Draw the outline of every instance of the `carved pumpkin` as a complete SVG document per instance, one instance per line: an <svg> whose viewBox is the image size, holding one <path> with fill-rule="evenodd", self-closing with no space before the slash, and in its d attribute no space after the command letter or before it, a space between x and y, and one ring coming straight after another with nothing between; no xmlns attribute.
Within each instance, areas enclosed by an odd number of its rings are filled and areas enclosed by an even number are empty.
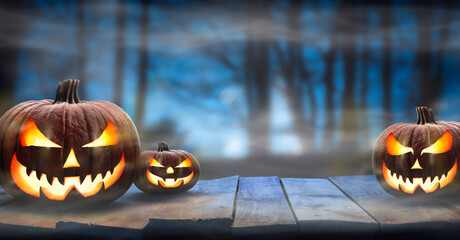
<svg viewBox="0 0 460 240"><path fill-rule="evenodd" d="M145 151L141 153L136 169L135 185L141 190L148 193L173 193L186 191L195 185L199 178L200 172L200 167L197 161L193 155L185 151L179 150L169 150L168 145L161 141L158 145L158 151Z"/></svg>
<svg viewBox="0 0 460 240"><path fill-rule="evenodd" d="M400 196L418 194L424 194L436 192L442 192L454 180L457 174L457 162L458 158L460 141L459 137L460 123L451 121L435 121L433 113L431 109L424 107L417 107L417 123L398 123L391 126L384 130L378 138L373 151L373 167L374 173L380 184L385 190L394 195Z"/></svg>
<svg viewBox="0 0 460 240"><path fill-rule="evenodd" d="M6 112L0 120L0 144L2 151L0 157L0 183L6 191L17 198L29 200L38 199L47 202L60 202L71 203L104 202L112 201L124 194L131 185L133 177L134 163L139 154L139 139L136 128L128 115L120 108L112 103L104 101L79 101L77 90L79 81L70 79L58 84L56 92L56 100L29 101L21 103Z"/></svg>

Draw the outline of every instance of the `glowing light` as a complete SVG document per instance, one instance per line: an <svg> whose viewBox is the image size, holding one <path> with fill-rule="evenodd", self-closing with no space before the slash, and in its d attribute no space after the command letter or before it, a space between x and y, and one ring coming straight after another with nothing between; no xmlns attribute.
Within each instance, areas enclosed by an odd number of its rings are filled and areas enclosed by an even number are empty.
<svg viewBox="0 0 460 240"><path fill-rule="evenodd" d="M397 141L394 136L391 132L386 141L386 146L388 154L393 155L401 155L406 153L411 152L413 153L413 149L409 147L404 146Z"/></svg>
<svg viewBox="0 0 460 240"><path fill-rule="evenodd" d="M426 153L440 154L445 152L450 151L452 145L453 139L452 135L451 134L447 129L446 131L441 138L438 139L435 143L428 147L422 150L421 154Z"/></svg>
<svg viewBox="0 0 460 240"><path fill-rule="evenodd" d="M36 125L32 119L30 119L26 121L26 122L23 126L20 133L20 138L21 146L30 146L45 147L58 148L62 148L61 146L55 143L50 140L38 129Z"/></svg>
<svg viewBox="0 0 460 240"><path fill-rule="evenodd" d="M76 167L80 167L80 164L78 162L74 152L73 148L72 148L69 154L63 167L64 168Z"/></svg>
<svg viewBox="0 0 460 240"><path fill-rule="evenodd" d="M416 159L416 161L412 167L410 168L413 169L423 169L420 165L418 159Z"/></svg>
<svg viewBox="0 0 460 240"><path fill-rule="evenodd" d="M92 142L85 145L82 147L100 147L104 146L117 145L118 143L118 136L116 128L112 121L109 121L107 125L107 126L103 132L97 139Z"/></svg>
<svg viewBox="0 0 460 240"><path fill-rule="evenodd" d="M168 167L167 171L166 169L167 174L173 174L174 173L174 169L172 167Z"/></svg>
<svg viewBox="0 0 460 240"><path fill-rule="evenodd" d="M160 164L157 160L152 157L149 163L149 166L158 167L164 167L164 166Z"/></svg>
<svg viewBox="0 0 460 240"><path fill-rule="evenodd" d="M425 193L430 193L435 191L438 187L442 188L449 184L454 178L456 174L457 170L457 158L453 167L448 171L447 176L444 174L440 175L442 177L436 176L432 179L431 177L427 177L425 181L423 181L423 178L412 178L411 182L409 178L403 179L402 175L398 175L395 173L391 174L391 172L386 166L384 162L382 167L383 175L385 180L389 185L391 187L397 190L401 189L405 193L413 194L418 187L422 188Z"/></svg>
<svg viewBox="0 0 460 240"><path fill-rule="evenodd" d="M184 185L190 182L193 177L194 173L194 171L189 175L187 177L174 179L175 178L168 178L164 179L153 174L148 170L146 172L148 180L153 184L157 186L161 185L162 187L167 188L174 188L178 187L183 184Z"/></svg>
<svg viewBox="0 0 460 240"><path fill-rule="evenodd" d="M187 157L182 163L175 167L178 168L182 168L191 167L192 165L191 160Z"/></svg>
<svg viewBox="0 0 460 240"><path fill-rule="evenodd" d="M39 179L35 170L31 171L30 175L27 175L26 167L21 164L17 159L16 155L14 153L11 164L11 172L13 180L18 187L23 191L28 194L36 197L40 197L40 189L47 198L54 200L64 200L69 192L74 188L84 197L89 197L97 194L104 184L106 189L113 185L121 176L124 170L125 164L125 158L123 153L121 160L114 169L113 174L108 170L103 178L102 173L97 174L93 181L91 174L87 174L82 182L79 176L64 177L64 184L62 184L58 181L57 177L53 177L52 183L50 184L47 179L47 174L42 174Z"/></svg>

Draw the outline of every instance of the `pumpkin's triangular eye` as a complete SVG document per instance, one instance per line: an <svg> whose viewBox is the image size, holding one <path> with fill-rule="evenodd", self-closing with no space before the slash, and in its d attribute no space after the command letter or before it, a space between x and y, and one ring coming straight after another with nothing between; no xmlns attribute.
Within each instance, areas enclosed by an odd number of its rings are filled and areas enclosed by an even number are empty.
<svg viewBox="0 0 460 240"><path fill-rule="evenodd" d="M149 163L149 166L158 167L164 167L163 165L159 163L156 159L152 157Z"/></svg>
<svg viewBox="0 0 460 240"><path fill-rule="evenodd" d="M62 148L61 146L55 143L50 140L38 129L36 125L32 119L30 119L26 121L26 122L23 126L20 133L20 138L21 146L30 146L43 147L58 148Z"/></svg>
<svg viewBox="0 0 460 240"><path fill-rule="evenodd" d="M386 141L386 146L388 154L393 155L400 155L411 152L413 153L413 149L409 147L404 146L397 141L394 136L391 132Z"/></svg>
<svg viewBox="0 0 460 240"><path fill-rule="evenodd" d="M109 121L106 128L105 129L99 137L95 140L83 146L84 147L100 147L104 146L117 145L118 143L118 137L117 130L115 126L112 122L113 121Z"/></svg>
<svg viewBox="0 0 460 240"><path fill-rule="evenodd" d="M190 167L192 166L191 161L187 156L187 160L186 158L182 163L175 167L178 168L183 168Z"/></svg>
<svg viewBox="0 0 460 240"><path fill-rule="evenodd" d="M422 150L421 154L426 153L430 153L437 154L444 153L450 151L452 145L453 139L452 135L447 129L445 132L435 143L428 147Z"/></svg>

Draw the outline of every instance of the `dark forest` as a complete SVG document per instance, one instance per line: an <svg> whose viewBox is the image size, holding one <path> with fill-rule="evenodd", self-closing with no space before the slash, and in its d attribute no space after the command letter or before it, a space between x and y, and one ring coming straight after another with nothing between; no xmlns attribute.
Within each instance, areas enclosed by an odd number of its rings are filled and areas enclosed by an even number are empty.
<svg viewBox="0 0 460 240"><path fill-rule="evenodd" d="M417 105L431 107L439 120L460 121L460 44L460 1L261 1L149 1L145 0L57 1L0 1L0 114L22 101L53 98L57 83L68 78L80 79L80 99L111 101L123 108L136 123L144 149L155 148L157 141L167 141L171 146L192 152L203 163L203 178L230 175L271 175L305 177L371 173L371 154L374 142L382 130L396 122L415 122Z"/></svg>

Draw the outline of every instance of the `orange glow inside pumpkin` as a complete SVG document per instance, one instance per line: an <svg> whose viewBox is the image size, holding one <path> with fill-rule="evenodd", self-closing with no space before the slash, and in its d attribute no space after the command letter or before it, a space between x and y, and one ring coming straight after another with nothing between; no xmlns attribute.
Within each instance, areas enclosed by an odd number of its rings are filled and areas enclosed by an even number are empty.
<svg viewBox="0 0 460 240"><path fill-rule="evenodd" d="M105 174L99 173L93 178L92 174L87 174L82 182L79 176L72 176L64 177L64 184L60 183L57 177L53 177L52 183L48 182L46 174L42 173L41 177L37 175L36 171L32 170L28 176L26 168L19 162L15 153L13 156L10 169L13 180L18 187L23 191L28 194L36 197L40 197L40 189L47 198L54 200L64 200L70 191L75 188L82 196L87 197L93 196L99 192L103 185L105 189L113 185L121 176L125 167L125 159L124 152L120 161L115 168L113 172L107 171ZM33 120L29 119L23 126L20 133L20 141L22 146L26 147L31 146L42 147L63 148L61 146L48 139L37 127ZM92 142L85 145L82 147L97 147L114 145L118 145L118 134L115 126L112 121L109 121L105 129L97 139ZM73 148L72 148L64 164L63 168L80 167Z"/></svg>
<svg viewBox="0 0 460 240"><path fill-rule="evenodd" d="M452 147L453 139L452 134L447 130L446 130L442 137L438 139L435 143L428 147L422 150L421 154L426 153L430 153L437 154L444 153L450 151L451 147Z"/></svg>
<svg viewBox="0 0 460 240"><path fill-rule="evenodd" d="M20 138L21 146L30 146L45 147L58 148L62 148L61 146L53 142L46 137L37 127L35 123L32 119L30 119L26 121L26 122L23 126L20 133Z"/></svg>
<svg viewBox="0 0 460 240"><path fill-rule="evenodd" d="M89 197L98 193L104 184L105 189L106 189L113 185L121 176L125 167L125 158L123 153L121 160L114 169L113 173L107 171L104 177L101 172L93 179L92 174L87 174L84 180L82 182L79 176L74 176L64 177L64 184L61 184L55 176L51 184L48 182L46 174L42 173L42 175L38 178L35 171L31 171L30 175L27 175L26 167L21 164L17 159L16 155L14 153L11 164L11 172L13 180L18 187L23 191L28 194L36 197L40 197L40 189L48 199L57 200L64 200L70 191L74 188L84 197Z"/></svg>
<svg viewBox="0 0 460 240"><path fill-rule="evenodd" d="M436 176L432 179L431 177L427 177L425 181L423 181L423 178L412 178L412 182L409 178L403 179L402 176L395 173L391 174L391 172L386 166L384 162L382 168L384 179L389 185L391 187L396 190L401 190L406 193L413 194L418 187L422 188L425 193L430 193L436 190L438 187L443 188L453 180L456 174L457 170L457 158L453 167L448 171L447 176L444 174L440 176Z"/></svg>
<svg viewBox="0 0 460 240"><path fill-rule="evenodd" d="M80 166L75 155L75 153L73 149L74 148L72 148L67 158L63 167L64 168L76 167L80 167Z"/></svg>
<svg viewBox="0 0 460 240"><path fill-rule="evenodd" d="M98 147L116 145L118 144L118 136L116 128L112 121L109 121L106 128L105 129L99 137L95 140L83 146L84 147Z"/></svg>
<svg viewBox="0 0 460 240"><path fill-rule="evenodd" d="M184 185L190 182L193 177L194 173L194 171L187 176L182 178L166 178L164 179L153 174L148 170L146 172L147 178L151 183L157 186L161 185L162 187L167 188L176 188L182 185ZM192 165L191 160L187 157L182 163L175 167L176 168L180 168L191 167ZM157 160L152 157L149 162L149 166L160 167L164 167L164 166L160 164ZM175 170L170 167L168 167L167 172L169 174L173 174Z"/></svg>
<svg viewBox="0 0 460 240"><path fill-rule="evenodd" d="M388 154L393 155L401 155L406 153L411 152L413 153L413 149L409 147L404 146L397 141L394 136L391 132L386 141L386 146Z"/></svg>

